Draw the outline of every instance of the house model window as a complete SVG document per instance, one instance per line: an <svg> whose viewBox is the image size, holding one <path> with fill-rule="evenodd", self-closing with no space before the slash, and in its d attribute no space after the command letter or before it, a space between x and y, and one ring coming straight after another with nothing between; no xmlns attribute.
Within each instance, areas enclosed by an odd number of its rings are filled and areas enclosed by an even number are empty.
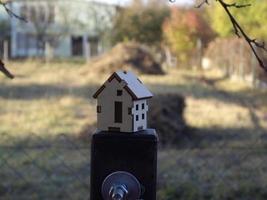
<svg viewBox="0 0 267 200"><path fill-rule="evenodd" d="M122 96L123 91L121 90L117 90L117 96Z"/></svg>
<svg viewBox="0 0 267 200"><path fill-rule="evenodd" d="M133 73L124 71L119 71L112 74L106 81L95 93L93 97L97 99L97 128L101 131L131 132L136 132L147 128L147 114L148 109L147 100L153 96L152 94L145 86Z"/></svg>
<svg viewBox="0 0 267 200"><path fill-rule="evenodd" d="M101 106L97 106L97 113L101 113Z"/></svg>

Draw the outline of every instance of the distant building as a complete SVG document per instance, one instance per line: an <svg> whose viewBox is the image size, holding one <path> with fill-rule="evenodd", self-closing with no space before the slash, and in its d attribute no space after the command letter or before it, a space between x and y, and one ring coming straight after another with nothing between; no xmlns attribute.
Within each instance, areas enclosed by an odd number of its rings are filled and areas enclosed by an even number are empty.
<svg viewBox="0 0 267 200"><path fill-rule="evenodd" d="M10 53L12 58L21 57L29 57L50 56L61 57L82 56L86 58L89 58L102 53L110 47L108 35L112 26L112 19L117 11L117 6L108 4L100 3L94 1L82 0L14 0L9 2L9 6L12 11L18 15L26 19L29 22L26 23L13 17L11 18L3 16L4 9L1 10L0 19L5 19L9 21L10 25Z"/></svg>

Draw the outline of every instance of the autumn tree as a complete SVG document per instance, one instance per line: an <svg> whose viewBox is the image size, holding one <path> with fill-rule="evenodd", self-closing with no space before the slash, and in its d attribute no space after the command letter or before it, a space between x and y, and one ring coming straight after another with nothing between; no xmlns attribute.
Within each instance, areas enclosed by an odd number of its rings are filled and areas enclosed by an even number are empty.
<svg viewBox="0 0 267 200"><path fill-rule="evenodd" d="M267 5L266 1L258 0L253 1L253 5L249 6L244 9L231 9L233 14L240 23L240 24L244 24L244 29L247 33L253 37L263 40L267 40L267 25L264 21L264 19L267 19ZM235 34L230 19L225 15L225 11L218 3L213 3L211 9L206 9L209 16L212 27L220 36L224 37L231 36ZM238 0L239 4L247 4L252 1L244 0ZM232 3L235 1L231 0L228 2Z"/></svg>
<svg viewBox="0 0 267 200"><path fill-rule="evenodd" d="M200 8L204 6L202 5L210 5L211 2L216 3L222 8L229 20L233 28L234 32L239 38L243 38L249 46L252 51L258 62L260 67L266 72L267 72L267 65L261 57L257 50L259 50L267 52L267 49L263 40L263 42L257 39L250 36L250 35L244 28L240 23L236 17L233 12L235 12L232 10L237 10L239 11L245 8L252 6L252 4L247 0L238 0L232 0L229 2L227 2L223 0L213 0L215 1L209 0L200 0L200 2L196 8ZM176 1L174 0L168 0L171 1ZM257 2L259 1L261 0L257 0Z"/></svg>
<svg viewBox="0 0 267 200"><path fill-rule="evenodd" d="M173 7L171 11L171 15L165 22L163 26L163 31L164 41L166 45L170 47L171 51L176 55L179 61L183 62L188 61L190 56L192 56L193 49L196 49L197 45L200 42L205 47L209 41L214 37L214 33L202 15L196 10L189 10Z"/></svg>
<svg viewBox="0 0 267 200"><path fill-rule="evenodd" d="M164 21L169 14L169 10L166 6L154 4L152 5L148 4L144 5L141 1L133 1L132 5L128 7L121 9L119 13L115 18L114 22L113 39L113 43L125 41L134 41L151 45L156 45L160 44L162 37L162 31L161 27Z"/></svg>

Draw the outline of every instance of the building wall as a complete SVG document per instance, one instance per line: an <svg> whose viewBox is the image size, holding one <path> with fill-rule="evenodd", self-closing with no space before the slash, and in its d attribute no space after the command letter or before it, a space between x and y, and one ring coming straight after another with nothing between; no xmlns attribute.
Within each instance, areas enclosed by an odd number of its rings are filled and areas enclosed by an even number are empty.
<svg viewBox="0 0 267 200"><path fill-rule="evenodd" d="M49 4L45 1L40 0L40 1L19 0L10 2L9 6L12 11L18 15L26 19L27 23L23 21L16 18L11 18L11 39L12 47L11 51L12 53L12 57L21 57L42 56L45 54L45 44L40 44L37 32L42 32L46 33L47 30L51 30L56 29L55 18L55 7L50 2ZM53 20L48 19L53 12ZM38 23L33 23L33 19L36 19L35 22L41 21ZM45 31L41 31L43 29Z"/></svg>
<svg viewBox="0 0 267 200"><path fill-rule="evenodd" d="M71 51L71 38L70 36L67 36L60 38L60 41L58 46L54 50L54 56L57 57L68 57L72 56Z"/></svg>
<svg viewBox="0 0 267 200"><path fill-rule="evenodd" d="M83 55L87 58L90 51L86 51L85 47L90 46L90 38L98 38L99 42L99 53L108 49L108 45L103 42L101 34L112 27L112 18L115 14L117 9L115 6L82 0L73 1L69 0L57 0L53 1L47 0L14 0L9 5L12 10L19 15L28 19L28 24L15 18L11 18L11 29L12 55L13 57L28 56L41 56L45 55L45 50L39 47L34 47L36 37L36 30L40 31L43 27L41 22L45 19L50 22L45 24L46 36L54 35L57 41L55 46L53 43L54 56L61 57L68 57L72 55L72 48L71 37L78 37L89 38L84 40L83 49ZM33 23L35 17L40 18L40 23Z"/></svg>
<svg viewBox="0 0 267 200"><path fill-rule="evenodd" d="M147 129L147 113L148 109L147 100L143 99L145 100L141 100L135 101L133 102L133 106L132 111L134 119L134 128L133 126L134 131L138 131L140 128L143 129Z"/></svg>
<svg viewBox="0 0 267 200"><path fill-rule="evenodd" d="M111 127L119 127L121 132L132 132L133 130L133 115L130 113L129 115L129 108L132 112L133 105L132 98L128 92L123 88L125 86L125 82L118 82L115 78L110 82L106 82L105 84L106 88L99 94L97 101L99 106L101 106L101 113L97 113L97 126L99 130L108 131L110 126ZM115 123L115 108L114 103L115 101L119 101L123 102L122 117L122 123ZM122 94L121 96L117 96L117 90L122 90Z"/></svg>

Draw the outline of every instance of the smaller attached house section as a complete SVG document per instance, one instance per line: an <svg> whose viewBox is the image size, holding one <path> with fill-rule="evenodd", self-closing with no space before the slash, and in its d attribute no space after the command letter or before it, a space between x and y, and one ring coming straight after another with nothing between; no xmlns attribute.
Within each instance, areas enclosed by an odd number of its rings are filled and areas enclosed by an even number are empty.
<svg viewBox="0 0 267 200"><path fill-rule="evenodd" d="M147 100L153 96L152 94L144 85L133 73L124 71L119 71L112 74L108 79L96 92L93 97L97 99L97 128L102 131L132 132L136 132L142 130L147 129L147 115L148 107Z"/></svg>

